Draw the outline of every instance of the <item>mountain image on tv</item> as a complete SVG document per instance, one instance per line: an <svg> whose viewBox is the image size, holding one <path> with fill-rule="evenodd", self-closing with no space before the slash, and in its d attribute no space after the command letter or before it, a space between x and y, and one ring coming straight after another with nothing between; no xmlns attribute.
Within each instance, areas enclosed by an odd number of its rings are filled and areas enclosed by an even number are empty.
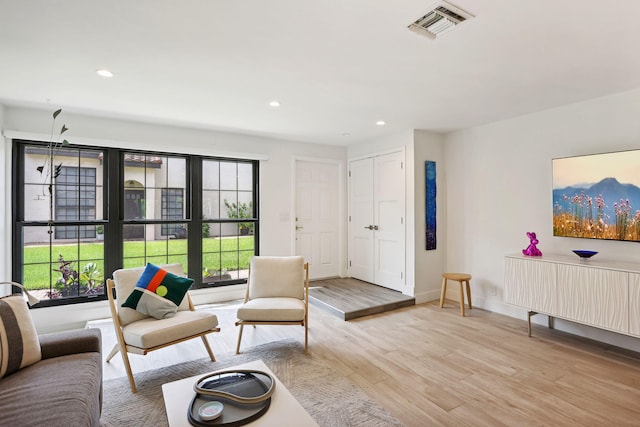
<svg viewBox="0 0 640 427"><path fill-rule="evenodd" d="M634 241L640 241L640 187L633 184L619 182L617 178L607 177L595 183L574 184L563 188L553 189L553 232L555 236Z"/></svg>

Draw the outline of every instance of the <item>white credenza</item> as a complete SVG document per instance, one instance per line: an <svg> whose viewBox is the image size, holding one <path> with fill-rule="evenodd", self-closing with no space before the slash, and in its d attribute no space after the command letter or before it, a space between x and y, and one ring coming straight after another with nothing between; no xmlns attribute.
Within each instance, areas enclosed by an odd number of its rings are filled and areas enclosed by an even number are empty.
<svg viewBox="0 0 640 427"><path fill-rule="evenodd" d="M510 304L526 308L529 312L529 336L531 332L531 316L538 313L550 316L550 327L554 317L588 325L632 336L640 336L640 263L620 262L592 259L584 261L574 255L545 255L541 257L532 257L521 255L508 255L505 259L504 302Z"/></svg>

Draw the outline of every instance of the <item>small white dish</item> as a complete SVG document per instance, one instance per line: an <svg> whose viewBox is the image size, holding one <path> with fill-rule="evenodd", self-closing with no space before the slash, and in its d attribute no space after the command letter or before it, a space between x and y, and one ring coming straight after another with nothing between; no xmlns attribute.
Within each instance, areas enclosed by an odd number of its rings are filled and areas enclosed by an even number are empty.
<svg viewBox="0 0 640 427"><path fill-rule="evenodd" d="M212 401L202 404L198 410L198 414L201 419L205 421L213 420L219 417L222 413L224 406L221 402L217 401Z"/></svg>

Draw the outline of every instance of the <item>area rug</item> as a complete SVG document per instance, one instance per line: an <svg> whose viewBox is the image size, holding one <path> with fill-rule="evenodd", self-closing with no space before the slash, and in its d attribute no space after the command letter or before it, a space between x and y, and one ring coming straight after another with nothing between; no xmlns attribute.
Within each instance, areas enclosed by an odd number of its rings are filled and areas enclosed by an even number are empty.
<svg viewBox="0 0 640 427"><path fill-rule="evenodd" d="M157 427L168 426L161 387L164 383L260 359L274 372L291 393L320 426L340 427L347 426L401 426L401 423L376 402L372 400L357 386L347 378L335 372L327 363L311 354L306 356L300 343L289 339L244 349L241 355L229 354L217 355L215 364L206 358L158 369L134 374L138 388L138 394L131 393L128 377L124 377L105 381L102 417L102 423L114 426Z"/></svg>

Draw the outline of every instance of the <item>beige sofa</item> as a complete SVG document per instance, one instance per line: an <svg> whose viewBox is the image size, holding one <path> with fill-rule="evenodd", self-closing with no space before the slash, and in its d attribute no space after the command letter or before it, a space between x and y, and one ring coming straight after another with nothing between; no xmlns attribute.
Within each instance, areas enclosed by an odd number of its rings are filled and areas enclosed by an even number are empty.
<svg viewBox="0 0 640 427"><path fill-rule="evenodd" d="M0 379L0 426L44 426L48 427L65 426L99 426L102 402L102 370L101 337L99 329L85 329L39 336L42 354L42 360Z"/></svg>

